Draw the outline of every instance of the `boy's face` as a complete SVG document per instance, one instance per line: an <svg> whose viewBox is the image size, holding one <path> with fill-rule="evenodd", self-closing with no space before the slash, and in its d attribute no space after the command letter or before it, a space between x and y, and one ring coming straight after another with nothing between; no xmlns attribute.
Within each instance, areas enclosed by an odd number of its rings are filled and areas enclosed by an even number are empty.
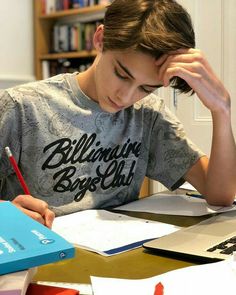
<svg viewBox="0 0 236 295"><path fill-rule="evenodd" d="M158 68L155 62L155 58L141 52L131 51L114 51L108 50L101 53L94 68L95 85L96 93L92 98L97 101L103 110L112 113L117 112L132 105L152 92L157 88L162 86L161 81L158 81Z"/></svg>

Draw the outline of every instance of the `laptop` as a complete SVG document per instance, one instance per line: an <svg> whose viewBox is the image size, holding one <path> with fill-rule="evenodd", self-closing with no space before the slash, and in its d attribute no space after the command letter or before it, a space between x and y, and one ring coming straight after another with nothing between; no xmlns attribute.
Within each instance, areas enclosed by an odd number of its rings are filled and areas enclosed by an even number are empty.
<svg viewBox="0 0 236 295"><path fill-rule="evenodd" d="M204 262L217 261L227 259L236 249L236 211L230 211L230 212L218 214L190 227L182 228L178 231L154 240L144 243L143 247L148 250L153 251L157 254L162 254L165 256L173 256L177 258L188 258Z"/></svg>

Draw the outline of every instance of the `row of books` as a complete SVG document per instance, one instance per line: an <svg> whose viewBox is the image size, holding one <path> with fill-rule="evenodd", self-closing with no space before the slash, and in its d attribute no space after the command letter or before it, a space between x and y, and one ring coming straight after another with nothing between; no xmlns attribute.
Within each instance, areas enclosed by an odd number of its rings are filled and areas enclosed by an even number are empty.
<svg viewBox="0 0 236 295"><path fill-rule="evenodd" d="M63 73L72 73L78 71L78 72L82 72L86 70L91 64L92 62L91 58L83 59L62 59L47 61L49 60L44 60L42 63L42 78L44 79Z"/></svg>
<svg viewBox="0 0 236 295"><path fill-rule="evenodd" d="M93 36L97 26L101 23L99 22L86 23L76 22L78 23L66 24L58 24L54 25L52 35L52 40L51 51L55 53L63 52L78 51L84 50L91 51L93 48Z"/></svg>
<svg viewBox="0 0 236 295"><path fill-rule="evenodd" d="M71 9L76 9L84 7L92 6L97 5L107 5L112 2L110 1L112 0L41 0L42 14L48 14L53 13L57 11L59 11Z"/></svg>

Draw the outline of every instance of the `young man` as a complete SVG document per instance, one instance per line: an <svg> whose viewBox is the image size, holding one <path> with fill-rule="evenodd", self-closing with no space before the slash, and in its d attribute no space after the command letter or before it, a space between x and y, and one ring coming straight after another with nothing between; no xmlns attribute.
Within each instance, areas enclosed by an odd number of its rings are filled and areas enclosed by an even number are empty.
<svg viewBox="0 0 236 295"><path fill-rule="evenodd" d="M232 131L230 115L230 95L215 75L202 53L195 48L194 34L190 18L186 11L173 0L114 0L107 10L103 25L99 26L94 36L94 45L98 53L93 65L83 73L65 74L3 91L0 100L0 130L1 136L0 149L1 159L0 166L1 194L3 199L11 200L26 213L51 227L54 215L65 214L85 209L115 206L137 199L144 176L160 181L171 190L175 189L186 180L206 197L207 202L217 205L231 205L236 191L236 149ZM204 105L211 111L213 123L213 135L210 160L187 138L181 124L166 107L163 100L153 93L156 88L169 85L183 92L195 91ZM4 146L9 146L17 160L33 196L23 196L22 191L4 153Z"/></svg>

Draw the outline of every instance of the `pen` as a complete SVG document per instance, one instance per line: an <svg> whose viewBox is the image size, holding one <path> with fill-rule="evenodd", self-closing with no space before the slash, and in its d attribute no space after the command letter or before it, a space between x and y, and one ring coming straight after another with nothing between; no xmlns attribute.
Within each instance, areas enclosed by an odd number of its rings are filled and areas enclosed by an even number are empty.
<svg viewBox="0 0 236 295"><path fill-rule="evenodd" d="M187 192L186 195L189 196L197 198L204 199L204 196L198 193Z"/></svg>
<svg viewBox="0 0 236 295"><path fill-rule="evenodd" d="M15 171L21 185L23 189L25 194L28 195L30 195L30 192L20 171L20 170L14 157L13 156L9 147L5 147L5 151L14 170Z"/></svg>
<svg viewBox="0 0 236 295"><path fill-rule="evenodd" d="M198 193L195 193L187 192L186 195L192 197L197 198L204 199L206 198L202 195ZM236 205L236 199L235 199L232 204L232 205Z"/></svg>

